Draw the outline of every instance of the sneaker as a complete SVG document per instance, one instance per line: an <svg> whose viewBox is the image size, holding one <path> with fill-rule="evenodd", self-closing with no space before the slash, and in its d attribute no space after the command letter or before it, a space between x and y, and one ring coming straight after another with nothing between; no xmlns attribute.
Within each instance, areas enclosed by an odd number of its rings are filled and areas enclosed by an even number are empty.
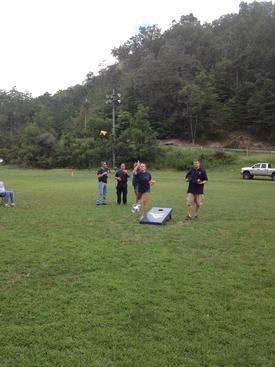
<svg viewBox="0 0 275 367"><path fill-rule="evenodd" d="M133 214L139 211L140 209L140 204L133 204L131 211Z"/></svg>
<svg viewBox="0 0 275 367"><path fill-rule="evenodd" d="M193 218L189 215L188 214L185 218L185 220L191 220Z"/></svg>
<svg viewBox="0 0 275 367"><path fill-rule="evenodd" d="M198 220L199 218L198 214L197 216L196 214L194 217L195 220Z"/></svg>
<svg viewBox="0 0 275 367"><path fill-rule="evenodd" d="M12 202L11 207L15 207L15 203L13 203Z"/></svg>
<svg viewBox="0 0 275 367"><path fill-rule="evenodd" d="M7 208L8 208L8 204L4 204L4 207Z"/></svg>

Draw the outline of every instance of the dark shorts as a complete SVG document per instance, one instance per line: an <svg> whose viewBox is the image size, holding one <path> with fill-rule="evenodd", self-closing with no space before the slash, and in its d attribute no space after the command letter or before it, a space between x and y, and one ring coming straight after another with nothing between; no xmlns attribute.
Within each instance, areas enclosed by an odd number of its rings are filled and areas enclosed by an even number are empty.
<svg viewBox="0 0 275 367"><path fill-rule="evenodd" d="M141 194L141 195L145 193L150 193L150 187L148 190L140 192L141 191L137 191L137 193ZM137 187L137 189L138 189L138 188Z"/></svg>
<svg viewBox="0 0 275 367"><path fill-rule="evenodd" d="M133 186L135 193L138 193L138 185L136 184L137 185L133 185Z"/></svg>

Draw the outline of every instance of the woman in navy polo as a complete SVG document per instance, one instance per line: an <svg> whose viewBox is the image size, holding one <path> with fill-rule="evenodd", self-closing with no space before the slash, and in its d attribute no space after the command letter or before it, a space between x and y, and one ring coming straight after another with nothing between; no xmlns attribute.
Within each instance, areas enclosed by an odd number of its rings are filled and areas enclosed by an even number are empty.
<svg viewBox="0 0 275 367"><path fill-rule="evenodd" d="M141 203L143 206L143 215L147 214L148 209L148 205L150 188L150 182L152 178L150 172L147 171L147 167L145 163L142 163L138 162L134 169L134 173L137 180L137 184L138 200L137 205L133 206L134 212L140 209Z"/></svg>
<svg viewBox="0 0 275 367"><path fill-rule="evenodd" d="M135 167L139 164L139 161L136 161L135 163L134 161L133 172L132 184L134 191L136 199L135 202L134 206L135 205L136 205L138 201L138 183L136 175L136 172L138 172L138 168L137 171L134 171Z"/></svg>

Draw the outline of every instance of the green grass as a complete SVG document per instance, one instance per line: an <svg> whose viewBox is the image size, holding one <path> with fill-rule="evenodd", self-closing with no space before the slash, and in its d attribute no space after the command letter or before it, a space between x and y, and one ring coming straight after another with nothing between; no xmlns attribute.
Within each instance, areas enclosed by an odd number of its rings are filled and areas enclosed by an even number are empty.
<svg viewBox="0 0 275 367"><path fill-rule="evenodd" d="M8 188L15 191L17 202L16 209L0 209L1 220L0 293L0 367L45 367L49 366L76 367L112 367L228 366L274 366L274 305L275 183L264 179L241 181L238 169L228 169L221 173L217 170L208 170L209 182L206 188L206 198L199 222L184 222L186 185L183 181L184 173L164 171L152 172L157 182L150 196L150 206L174 207L173 219L164 226L139 225L136 217L130 214L130 207L117 207L113 179L109 181L108 207L95 207L97 185L94 172L79 171L72 178L66 170L22 170L0 167L0 173ZM129 202L133 202L133 194L130 187Z"/></svg>

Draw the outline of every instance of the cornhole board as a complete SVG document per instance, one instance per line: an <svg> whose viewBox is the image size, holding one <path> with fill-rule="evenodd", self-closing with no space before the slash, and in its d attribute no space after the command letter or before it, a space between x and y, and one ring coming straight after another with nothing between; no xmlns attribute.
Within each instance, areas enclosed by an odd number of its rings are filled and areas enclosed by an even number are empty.
<svg viewBox="0 0 275 367"><path fill-rule="evenodd" d="M140 219L140 224L145 224L162 225L172 218L172 208L162 208L154 207L149 210L146 215L145 214L141 220Z"/></svg>

